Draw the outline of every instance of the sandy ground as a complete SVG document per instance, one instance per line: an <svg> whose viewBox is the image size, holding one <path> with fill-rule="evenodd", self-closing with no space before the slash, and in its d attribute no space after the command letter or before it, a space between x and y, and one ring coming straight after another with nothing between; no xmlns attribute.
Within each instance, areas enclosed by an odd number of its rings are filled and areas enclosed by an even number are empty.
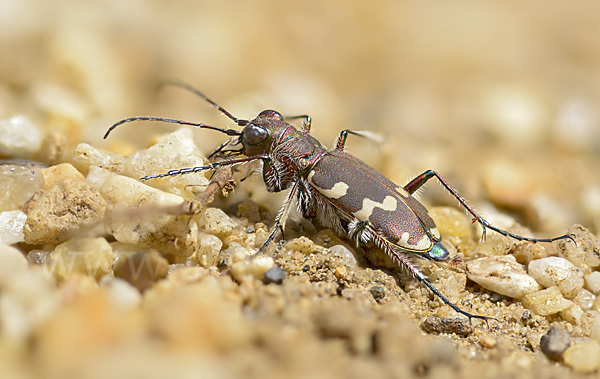
<svg viewBox="0 0 600 379"><path fill-rule="evenodd" d="M0 153L2 159L2 223L10 217L25 232L11 240L3 234L0 292L0 365L4 377L273 377L563 377L598 372L600 351L600 287L596 287L600 218L599 130L600 69L598 5L585 2L563 4L462 1L454 4L408 1L260 2L144 2L3 0L0 4ZM422 270L445 296L466 311L496 318L486 323L461 317L376 252L367 251L321 227L292 215L284 241L272 244L262 257L249 263L246 257L263 242L285 196L268 193L259 174L239 183L247 170L235 170L236 188L226 198L218 194L208 210L199 202L210 175L190 175L139 183L139 177L202 164L204 157L225 140L221 134L202 130L179 131L174 124L142 123L123 125L106 140L101 139L108 127L121 118L139 115L166 116L234 129L235 124L201 99L178 88L156 88L166 78L179 78L197 87L237 117L249 120L265 109L276 109L286 115L311 115L313 135L329 146L342 129L367 130L383 137L380 143L349 136L348 150L400 185L429 168L437 171L492 223L515 233L545 238L575 232L577 245L565 241L527 245L489 232L485 241L453 198L432 180L418 196L430 210L452 252L452 261L442 265L425 264ZM512 297L468 279L469 262L487 257L532 277L530 262L556 256L572 263L568 279L549 285L537 276L536 293L548 287L564 307L548 315L533 296ZM562 351L553 356L539 343L552 325L567 335Z"/></svg>

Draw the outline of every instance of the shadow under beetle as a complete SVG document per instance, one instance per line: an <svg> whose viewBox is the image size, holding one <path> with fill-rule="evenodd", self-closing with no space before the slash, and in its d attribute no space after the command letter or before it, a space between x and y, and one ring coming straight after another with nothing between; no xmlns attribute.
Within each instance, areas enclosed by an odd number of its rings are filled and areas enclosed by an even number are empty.
<svg viewBox="0 0 600 379"><path fill-rule="evenodd" d="M126 118L112 125L105 134L104 139L119 125L134 121L155 121L188 125L217 131L235 137L225 142L209 155L209 159L221 152L227 152L228 159L203 166L173 170L164 173L140 178L145 180L198 172L254 161L261 161L263 179L269 192L288 190L288 195L276 218L272 232L256 254L265 249L283 227L292 205L295 201L301 215L306 218L316 218L320 224L354 240L361 246L376 246L384 251L455 311L468 317L487 321L491 317L471 314L461 309L446 298L420 271L411 258L444 261L448 259L449 253L442 243L440 233L425 207L412 194L434 176L459 202L483 228L483 239L487 228L514 239L535 242L551 242L562 239L575 239L568 234L552 238L533 238L514 234L494 226L484 219L435 171L427 170L403 186L399 186L365 163L344 151L345 142L349 134L360 135L364 133L344 129L337 138L334 148L328 149L310 134L311 118L306 115L285 118L277 111L265 110L252 120L239 119L196 89L180 81L170 81L166 84L178 86L197 94L237 124L242 130L221 128L200 123L161 117L145 116ZM302 119L302 126L300 130L284 120Z"/></svg>

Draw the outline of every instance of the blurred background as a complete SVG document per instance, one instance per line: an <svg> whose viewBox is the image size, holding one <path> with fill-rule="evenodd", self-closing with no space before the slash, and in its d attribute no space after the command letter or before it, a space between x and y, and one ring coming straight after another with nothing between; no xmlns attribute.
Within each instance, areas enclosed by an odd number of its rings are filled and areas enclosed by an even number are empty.
<svg viewBox="0 0 600 379"><path fill-rule="evenodd" d="M128 154L155 141L154 134L175 130L173 125L130 124L116 131L107 142L101 139L108 126L121 118L138 115L158 115L231 126L231 122L194 95L173 87L156 91L156 85L164 78L178 78L196 86L239 118L250 118L270 107L288 115L309 114L313 119L314 135L329 146L342 129L374 130L386 138L380 145L349 139L348 150L401 184L427 169L436 169L474 205L490 203L515 213L528 227L543 233L562 233L575 221L597 231L600 224L600 176L597 171L600 146L599 104L600 96L600 4L595 2L437 1L249 1L0 0L0 119L23 113L45 133L48 154L35 157L47 164L70 160L75 144L84 142ZM207 131L196 131L197 143L208 152L224 137ZM431 204L456 203L431 182L425 199Z"/></svg>

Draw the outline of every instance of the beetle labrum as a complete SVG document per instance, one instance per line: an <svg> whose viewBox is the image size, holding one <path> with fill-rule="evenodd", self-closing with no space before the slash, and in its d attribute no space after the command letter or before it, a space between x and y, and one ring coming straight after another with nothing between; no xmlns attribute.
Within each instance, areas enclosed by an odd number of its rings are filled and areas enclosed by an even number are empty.
<svg viewBox="0 0 600 379"><path fill-rule="evenodd" d="M305 115L286 118L303 120L300 131L275 110L264 110L253 120L243 120L234 116L198 90L182 82L174 81L168 83L194 92L236 123L242 130L221 128L200 123L161 117L143 116L126 118L112 125L105 134L104 139L119 125L134 121L154 121L180 124L218 131L234 138L223 143L210 155L209 159L219 152L227 152L227 159L202 166L172 170L165 173L141 178L145 180L205 171L255 161L261 161L263 179L269 192L288 190L287 197L276 218L272 232L256 254L265 249L283 227L292 205L296 203L300 214L306 218L315 218L322 225L365 246L375 246L381 249L455 311L468 317L487 320L491 317L472 314L461 309L445 297L425 276L411 258L439 261L446 261L450 255L442 243L440 233L426 209L412 194L434 176L443 186L473 217L482 227L484 238L487 228L514 239L535 242L551 242L562 239L574 239L568 234L551 238L533 238L514 234L494 226L484 219L435 171L427 170L403 186L399 186L360 160L344 151L345 142L349 134L361 135L360 131L342 130L333 148L329 150L310 134L311 118Z"/></svg>

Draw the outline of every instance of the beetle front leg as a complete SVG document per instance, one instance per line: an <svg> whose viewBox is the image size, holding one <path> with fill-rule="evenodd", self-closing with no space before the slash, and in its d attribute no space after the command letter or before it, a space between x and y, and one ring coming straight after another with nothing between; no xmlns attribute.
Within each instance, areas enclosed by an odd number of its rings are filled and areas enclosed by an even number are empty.
<svg viewBox="0 0 600 379"><path fill-rule="evenodd" d="M455 189L452 188L440 174L432 170L428 170L415 178L403 187L411 195L431 178L436 177L446 190L451 193L466 210L474 217L473 221L479 222L483 228L483 233L482 238L485 239L486 229L492 230L504 235L520 241L541 242L552 242L563 239L569 239L575 242L573 235L569 234L551 238L537 238L521 236L504 230L492 225L475 211L458 193Z"/></svg>
<svg viewBox="0 0 600 379"><path fill-rule="evenodd" d="M285 201L278 213L276 218L275 223L273 230L267 239L255 254L251 255L254 257L261 253L270 243L276 236L278 231L281 231L282 235L283 235L285 223L289 214L290 209L297 192L299 181L298 179L291 188Z"/></svg>

